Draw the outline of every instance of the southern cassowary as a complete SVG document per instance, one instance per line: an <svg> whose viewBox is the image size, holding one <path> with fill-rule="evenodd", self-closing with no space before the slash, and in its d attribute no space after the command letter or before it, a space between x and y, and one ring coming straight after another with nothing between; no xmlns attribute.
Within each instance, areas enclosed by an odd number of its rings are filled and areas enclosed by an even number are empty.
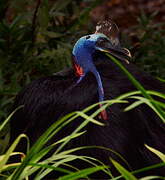
<svg viewBox="0 0 165 180"><path fill-rule="evenodd" d="M105 21L98 25L94 34L88 35L83 37L78 40L73 49L73 62L74 68L69 68L63 71L57 73L51 76L41 78L32 82L17 95L13 109L21 105L25 106L17 111L12 118L11 123L11 134L12 140L21 133L26 133L33 144L41 134L54 122L68 113L78 110L82 110L88 106L101 101L112 99L124 93L132 91L136 89L128 79L126 75L121 72L120 68L116 65L105 55L104 51L108 52L119 60L146 89L159 91L164 93L165 89L164 85L146 73L140 70L133 64L128 62L130 55L128 50L121 47L117 35L118 29L114 23ZM144 143L164 153L165 153L165 129L163 124L156 114L146 105L141 105L131 111L123 112L125 105L120 104L116 104L104 110L97 118L100 122L105 122L105 126L100 126L90 123L86 127L87 133L76 139L69 145L70 148L79 146L94 145L109 148L121 154L127 161L133 170L138 169L155 164L160 162L160 159L146 148ZM100 149L89 149L83 151L82 154L91 156L100 160L106 164L110 165L109 157L115 159L127 168L128 168L116 155L108 151ZM79 121L75 121L59 133L59 137L55 137L54 141L69 134L79 125ZM161 168L147 172L151 175L165 175L165 169ZM101 174L96 177L106 178ZM79 167L83 167L82 162Z"/></svg>

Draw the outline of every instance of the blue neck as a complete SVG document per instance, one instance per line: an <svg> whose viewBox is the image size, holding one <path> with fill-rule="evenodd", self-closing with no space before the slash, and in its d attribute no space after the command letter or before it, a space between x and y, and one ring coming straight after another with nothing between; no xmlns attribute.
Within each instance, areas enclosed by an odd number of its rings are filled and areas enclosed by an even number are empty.
<svg viewBox="0 0 165 180"><path fill-rule="evenodd" d="M82 46L84 45L80 43L79 46L75 46L77 47L73 49L73 55L75 56L75 60L78 65L83 69L84 73L85 74L81 77L79 79L77 82L78 83L82 80L86 73L91 72L93 73L97 81L98 87L99 98L99 102L104 100L104 92L102 83L100 75L95 66L93 62L93 58L92 55L95 50L93 49L95 48L87 47L89 48Z"/></svg>
<svg viewBox="0 0 165 180"><path fill-rule="evenodd" d="M95 66L93 62L93 59L91 53L90 53L85 50L84 52L83 49L80 50L82 51L78 51L80 52L76 54L75 59L77 61L76 63L80 65L83 69L84 73L84 76L79 79L77 83L78 83L82 80L86 73L91 72L93 73L97 81L98 87L99 98L99 102L103 101L104 99L104 92L102 83L100 75Z"/></svg>
<svg viewBox="0 0 165 180"><path fill-rule="evenodd" d="M95 65L93 63L92 52L91 52L92 50L80 47L81 49L79 50L78 48L77 51L75 54L75 59L77 63L78 64L82 67L85 73L90 72L88 71L93 71L95 67Z"/></svg>

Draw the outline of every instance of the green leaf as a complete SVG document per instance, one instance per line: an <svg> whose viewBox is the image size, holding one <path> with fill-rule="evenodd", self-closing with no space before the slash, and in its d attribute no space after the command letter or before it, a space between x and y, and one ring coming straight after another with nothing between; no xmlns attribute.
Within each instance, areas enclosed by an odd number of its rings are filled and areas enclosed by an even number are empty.
<svg viewBox="0 0 165 180"><path fill-rule="evenodd" d="M10 119L16 111L23 107L24 106L20 106L14 110L6 119L0 126L0 131L2 131L2 130L9 121Z"/></svg>
<svg viewBox="0 0 165 180"><path fill-rule="evenodd" d="M111 160L113 164L116 168L126 180L137 180L137 178L122 166L117 162L115 160L111 159Z"/></svg>
<svg viewBox="0 0 165 180"><path fill-rule="evenodd" d="M35 167L35 166L44 168L51 169L55 171L57 171L69 174L69 173L73 172L72 171L64 169L65 168L56 167L46 164L33 163L29 163L29 165L31 165Z"/></svg>
<svg viewBox="0 0 165 180"><path fill-rule="evenodd" d="M145 147L155 154L164 162L165 162L165 154L164 154L161 152L145 144Z"/></svg>
<svg viewBox="0 0 165 180"><path fill-rule="evenodd" d="M38 20L40 25L42 29L42 30L46 30L48 26L49 20L49 11L47 6L45 3L43 4L42 5L39 9L38 16Z"/></svg>
<svg viewBox="0 0 165 180"><path fill-rule="evenodd" d="M137 101L133 103L125 108L124 111L128 111L134 108L135 108L140 105L144 103L143 101Z"/></svg>
<svg viewBox="0 0 165 180"><path fill-rule="evenodd" d="M134 174L138 174L139 173L148 171L154 169L158 168L163 167L165 166L165 163L162 162L162 163L155 164L150 166L145 167L131 172Z"/></svg>
<svg viewBox="0 0 165 180"><path fill-rule="evenodd" d="M146 99L150 100L152 106L154 110L159 116L164 123L165 121L165 114L161 107L159 106L154 102L152 97L150 95L145 89L133 76L122 64L121 62L116 59L111 55L107 53L106 54L120 69L125 73L128 78L136 88L140 91L141 91L141 93Z"/></svg>
<svg viewBox="0 0 165 180"><path fill-rule="evenodd" d="M54 10L56 12L60 11L66 7L72 0L57 0L59 1L55 1L57 2L55 3L50 11L51 14Z"/></svg>
<svg viewBox="0 0 165 180"><path fill-rule="evenodd" d="M159 179L164 179L164 177L156 176L149 176L145 177L139 179L141 180L150 180L154 179L159 180L157 179L161 180Z"/></svg>
<svg viewBox="0 0 165 180"><path fill-rule="evenodd" d="M49 37L50 38L58 38L63 36L63 34L51 31L44 31L41 33Z"/></svg>
<svg viewBox="0 0 165 180"><path fill-rule="evenodd" d="M58 180L76 180L80 178L86 177L86 176L98 171L102 170L108 167L104 166L98 166L96 167L95 167L84 169L74 173L70 173L70 174L59 178Z"/></svg>
<svg viewBox="0 0 165 180"><path fill-rule="evenodd" d="M14 150L22 138L26 138L27 140L27 136L24 134L22 134L17 137L17 138L9 148L5 154L2 158L0 162L0 172L3 170L4 166L8 160Z"/></svg>

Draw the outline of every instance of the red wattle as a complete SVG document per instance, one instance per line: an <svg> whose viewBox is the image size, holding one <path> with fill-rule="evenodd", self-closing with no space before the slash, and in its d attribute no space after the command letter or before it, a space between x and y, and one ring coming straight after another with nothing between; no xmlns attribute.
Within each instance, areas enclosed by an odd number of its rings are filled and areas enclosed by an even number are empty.
<svg viewBox="0 0 165 180"><path fill-rule="evenodd" d="M103 120L107 120L108 118L108 116L106 110L105 109L101 111L100 114L100 115ZM98 106L102 107L102 105L100 105Z"/></svg>

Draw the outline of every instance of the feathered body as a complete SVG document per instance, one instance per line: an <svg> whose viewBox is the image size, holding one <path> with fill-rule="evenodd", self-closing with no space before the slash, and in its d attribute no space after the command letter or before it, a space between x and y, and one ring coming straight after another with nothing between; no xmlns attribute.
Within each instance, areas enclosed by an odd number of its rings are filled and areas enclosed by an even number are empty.
<svg viewBox="0 0 165 180"><path fill-rule="evenodd" d="M81 63L76 61L83 69L84 77L78 82L78 77L75 76L75 71L71 68L56 74L52 76L44 77L34 81L22 90L15 99L14 109L20 105L24 105L24 107L16 112L11 121L11 136L13 139L19 134L23 132L28 135L33 144L41 134L53 123L58 119L71 112L78 110L82 110L88 106L98 102L98 82L94 73L88 69L86 70ZM126 105L122 104L116 104L106 109L107 116L106 125L102 127L91 123L86 126L87 133L78 138L73 140L68 146L68 148L90 145L103 146L119 153L127 160L133 170L141 168L161 162L160 159L146 148L143 144L146 144L164 153L165 153L165 146L164 142L165 138L165 128L163 124L156 114L146 105L142 105L128 112L123 112L123 110ZM112 99L122 94L136 89L128 79L115 64L108 59L106 55L98 50L94 50L92 54L90 54L94 67L98 71L102 81L104 92L104 99ZM122 63L145 88L159 91L165 93L165 86L157 80L153 78L148 74L139 70L135 65L126 63L125 61L121 61ZM94 157L110 165L109 156L116 160L127 168L129 167L119 158L113 153L109 151L98 149L90 149L82 151L82 154ZM80 118L62 130L58 136L54 137L53 141L70 134L80 124L81 120ZM147 172L151 175L165 175L165 168L159 168ZM94 178L107 178L102 174L98 175ZM83 168L83 162L77 164L79 168ZM105 120L97 119L105 123ZM76 53L72 53L76 58ZM113 168L111 172L115 172Z"/></svg>
<svg viewBox="0 0 165 180"><path fill-rule="evenodd" d="M97 83L92 73L88 73L81 82L70 91L66 91L77 79L74 74L73 69L68 69L67 71L59 73L53 76L45 77L38 80L34 81L19 94L16 99L14 109L20 105L24 104L24 108L19 110L14 116L11 122L12 138L14 139L18 134L23 132L28 135L33 144L41 134L53 123L59 118L68 113L78 110L82 110L86 107L94 103L98 102L98 98ZM165 135L165 130L164 126L158 117L150 108L145 105L142 105L135 109L128 112L123 112L123 105L117 104L110 107L107 111L108 115L108 119L106 122L106 126L103 127L92 124L90 124L86 127L87 133L73 142L70 146L71 147L86 145L96 145L109 148L121 154L128 162L134 170L160 162L160 160L152 153L144 147L144 143L165 153L165 147L164 143ZM99 55L102 57L96 56L96 66L100 73L105 91L105 99L112 99L122 94L135 89L135 88L124 74L112 62L102 55ZM147 74L141 71L132 64L128 64L124 63L125 67L142 83L146 89L151 89L164 92L164 86ZM113 153L97 149L93 149L86 152L86 153L99 159L108 164L110 163L109 156L121 162ZM79 121L75 121L67 128L67 132L64 128L59 137L55 137L55 140L68 134L79 125ZM154 169L151 174L159 173L159 170ZM165 173L163 169L161 174Z"/></svg>

